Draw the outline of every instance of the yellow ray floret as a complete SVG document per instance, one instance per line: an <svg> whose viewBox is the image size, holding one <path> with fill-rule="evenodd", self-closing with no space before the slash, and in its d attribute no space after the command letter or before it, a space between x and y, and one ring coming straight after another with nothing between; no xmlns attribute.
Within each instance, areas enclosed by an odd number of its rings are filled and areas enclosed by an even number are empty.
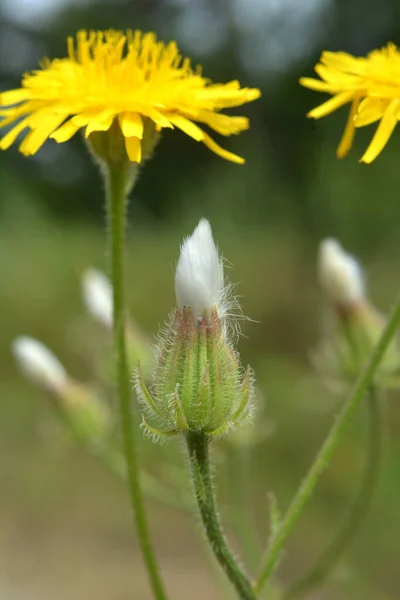
<svg viewBox="0 0 400 600"><path fill-rule="evenodd" d="M337 150L338 158L345 156L349 151L352 145L356 128L380 121L373 138L361 159L362 162L370 163L378 156L387 143L400 117L400 49L390 42L386 47L372 52L366 57L355 57L343 52L323 52L320 61L314 69L321 79L301 78L299 83L313 90L325 92L331 94L332 98L309 112L308 116L316 119L326 116L344 104L351 103L350 113L344 133Z"/></svg>
<svg viewBox="0 0 400 600"><path fill-rule="evenodd" d="M219 113L223 109L238 106L256 99L261 95L258 89L241 88L237 80L224 84L213 84L201 75L200 69L192 70L188 59L182 59L174 41L166 44L157 40L153 33L105 31L107 32L79 31L75 39L68 37L68 58L44 61L40 70L24 75L21 88L0 93L0 126L14 125L0 141L0 148L6 150L23 130L28 130L20 146L20 151L26 155L34 155L49 137L61 143L68 140L82 127L87 138L94 131L108 131L114 121L118 121L125 140L126 151L131 161L140 162L144 119L152 120L157 130L178 128L195 140L203 143L215 153L231 161L242 163L243 159L223 149L194 122L202 123L225 137L249 128L247 117L231 116Z"/></svg>

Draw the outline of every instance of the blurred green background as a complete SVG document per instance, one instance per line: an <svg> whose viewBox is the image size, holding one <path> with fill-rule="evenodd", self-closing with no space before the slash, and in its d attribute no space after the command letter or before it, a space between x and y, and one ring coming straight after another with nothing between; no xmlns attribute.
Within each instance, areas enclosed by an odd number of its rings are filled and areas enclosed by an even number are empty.
<svg viewBox="0 0 400 600"><path fill-rule="evenodd" d="M264 546L268 536L267 490L275 490L281 507L285 509L334 418L341 401L327 393L309 365L309 352L319 340L323 304L315 274L315 256L320 239L333 235L362 260L368 274L370 294L378 307L386 311L399 287L399 177L400 135L395 133L380 157L370 167L357 163L373 132L371 127L358 131L350 157L340 162L334 156L347 116L347 109L315 123L305 118L306 111L324 100L322 95L301 88L297 82L300 75L310 75L323 49L343 50L360 55L400 38L400 4L395 0L210 0L0 0L0 89L18 88L21 73L35 68L42 56L64 56L66 36L81 28L154 30L163 40L176 39L182 52L204 66L204 73L216 81L239 79L243 86L261 87L263 98L239 110L250 117L252 129L224 144L247 159L243 168L224 161L182 134L167 132L141 177L130 204L128 253L129 303L134 318L153 335L174 304L173 273L181 238L189 233L203 215L211 221L216 241L233 266L229 276L237 285L245 313L255 321L245 322L239 344L244 363L251 363L266 399L264 439L254 447L246 503ZM124 485L70 440L42 395L21 378L10 354L11 339L22 333L41 339L55 352L75 378L94 381L99 367L95 352L109 353L109 338L85 314L80 293L80 275L90 265L105 269L102 183L79 135L66 145L49 141L37 155L27 160L14 147L0 156L0 482L0 600L121 600L150 598L132 529ZM385 402L383 467L373 507L362 530L324 587L310 594L309 598L392 600L399 598L400 411L395 393ZM361 410L288 545L278 574L281 582L288 585L306 572L333 533L354 490L362 460L365 411ZM218 598L218 588L199 544L199 524L152 500L149 512L171 598ZM219 494L225 505L234 504L232 471L225 467L232 449L222 443L218 482ZM153 472L169 452L175 461L179 454L176 441L165 448L141 441L145 462ZM224 513L229 527L235 528L235 519Z"/></svg>

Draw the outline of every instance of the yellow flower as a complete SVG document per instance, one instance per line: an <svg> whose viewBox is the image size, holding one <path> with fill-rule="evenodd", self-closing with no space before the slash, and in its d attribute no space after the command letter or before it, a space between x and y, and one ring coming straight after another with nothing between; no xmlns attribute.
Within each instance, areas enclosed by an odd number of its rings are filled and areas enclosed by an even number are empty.
<svg viewBox="0 0 400 600"><path fill-rule="evenodd" d="M236 134L248 128L249 124L247 117L222 115L221 110L255 100L261 95L258 89L240 88L239 82L234 81L224 84L214 84L202 76L200 69L192 70L189 59L182 59L174 41L167 44L158 41L153 33L130 32L125 33L110 30L106 32L79 31L75 45L73 38L68 38L68 58L43 61L40 69L24 76L21 88L0 93L0 106L7 107L0 110L0 127L16 123L4 136L0 142L0 149L6 150L23 130L29 129L19 148L24 155L34 155L49 137L61 143L69 140L79 129L85 127L85 137L96 131L108 131L114 122L118 122L125 140L126 151L131 161L141 163L143 131L147 121L153 123L157 131L166 128L177 128L224 158L242 164L243 159L223 149L193 121L203 123L224 136Z"/></svg>
<svg viewBox="0 0 400 600"><path fill-rule="evenodd" d="M334 97L309 112L307 116L317 119L327 115L341 106L351 102L350 112L345 130L337 151L337 155L340 159L349 152L354 138L355 128L365 126L380 120L380 122L372 139L360 162L370 163L378 156L387 143L400 117L400 50L393 43L389 43L386 47L373 51L366 57L355 57L343 52L323 52L319 63L314 69L321 79L301 78L300 83L308 88L329 93Z"/></svg>

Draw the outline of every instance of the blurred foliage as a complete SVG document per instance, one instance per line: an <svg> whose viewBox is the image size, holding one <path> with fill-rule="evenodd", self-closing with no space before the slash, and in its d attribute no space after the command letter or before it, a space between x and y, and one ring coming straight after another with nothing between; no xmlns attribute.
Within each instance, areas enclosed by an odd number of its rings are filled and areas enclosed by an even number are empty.
<svg viewBox="0 0 400 600"><path fill-rule="evenodd" d="M273 489L285 508L332 421L339 400L330 397L310 370L307 353L319 341L319 298L314 271L315 247L322 236L335 235L369 267L373 300L384 310L399 287L398 277L400 204L396 194L400 137L395 133L380 157L370 166L357 164L374 126L359 131L351 155L341 162L334 156L347 116L346 109L318 122L306 120L305 113L323 98L298 86L298 76L310 74L323 49L345 50L358 55L400 38L400 4L395 0L279 0L107 0L18 2L3 0L0 4L0 89L18 88L21 73L35 68L42 56L64 56L66 36L81 28L135 28L155 30L163 40L176 39L183 54L204 65L204 73L219 82L238 78L243 85L261 87L262 99L239 110L251 119L251 129L225 145L248 159L243 168L223 161L179 132L166 133L152 161L144 169L130 206L129 297L134 318L151 333L173 307L173 269L180 241L202 215L210 218L219 245L234 267L230 279L238 282L245 313L257 322L245 322L240 345L244 363L251 362L267 400L267 414L273 434L257 446L251 472L250 500L263 543L268 534L266 491ZM96 379L99 367L91 360L97 349L110 343L83 315L79 286L80 273L91 266L105 267L101 182L79 135L65 145L48 141L36 157L25 159L14 147L0 156L0 386L0 479L4 482L0 498L0 552L6 575L0 577L0 598L15 598L2 587L16 582L24 600L36 597L62 599L95 597L101 600L131 598L131 523L123 491L85 455L68 444L40 394L19 378L9 352L11 339L22 332L40 338L54 350L76 378ZM398 557L400 478L399 408L395 398L389 398L385 428L388 438L383 474L371 516L348 554L321 598L395 600L399 589ZM301 575L326 542L351 492L362 455L363 418L359 416L289 544L280 575L289 582ZM157 507L152 516L169 581L176 598L195 597L193 581L201 582L199 597L213 598L212 583L201 564L188 522ZM144 460L156 470L159 448L143 441ZM139 562L134 564L138 599L148 597ZM229 501L230 479L222 474L220 489L222 498ZM40 588L40 576L48 583Z"/></svg>

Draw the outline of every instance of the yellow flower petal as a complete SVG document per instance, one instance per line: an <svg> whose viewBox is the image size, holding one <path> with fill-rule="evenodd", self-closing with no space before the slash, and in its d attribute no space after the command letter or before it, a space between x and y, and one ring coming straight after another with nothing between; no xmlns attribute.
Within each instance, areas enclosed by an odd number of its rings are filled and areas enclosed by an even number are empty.
<svg viewBox="0 0 400 600"><path fill-rule="evenodd" d="M91 133L95 131L108 131L111 126L114 119L114 115L109 115L103 118L92 119L86 127L85 132L85 138L88 138Z"/></svg>
<svg viewBox="0 0 400 600"><path fill-rule="evenodd" d="M125 137L125 145L128 156L131 162L140 163L142 154L141 151L141 140L136 137Z"/></svg>
<svg viewBox="0 0 400 600"><path fill-rule="evenodd" d="M3 92L0 93L0 106L8 106L13 105L25 100L29 99L30 95L29 91L23 88L19 89L16 89Z"/></svg>
<svg viewBox="0 0 400 600"><path fill-rule="evenodd" d="M206 111L201 111L196 118L197 121L207 124L211 128L222 135L227 136L238 133L248 128L249 126L249 120L245 117L231 117L225 114Z"/></svg>
<svg viewBox="0 0 400 600"><path fill-rule="evenodd" d="M180 129L189 136L198 141L203 141L204 133L198 126L188 119L182 116L178 115L168 116L171 123Z"/></svg>
<svg viewBox="0 0 400 600"><path fill-rule="evenodd" d="M375 122L381 118L387 109L389 105L390 101L384 101L378 98L372 98L368 97L363 99L359 106L358 113L355 120L355 124L356 128L366 126Z"/></svg>
<svg viewBox="0 0 400 600"><path fill-rule="evenodd" d="M369 164L378 156L388 141L398 121L400 108L399 100L396 99L391 102L382 119L369 146L360 161Z"/></svg>
<svg viewBox="0 0 400 600"><path fill-rule="evenodd" d="M324 81L311 78L303 77L299 79L299 83L305 87L315 91L328 92L333 93L332 86Z"/></svg>
<svg viewBox="0 0 400 600"><path fill-rule="evenodd" d="M19 147L19 149L25 156L35 154L40 148L49 136L61 123L66 118L62 115L50 115L42 119L39 124L26 135ZM33 127L31 118L29 125Z"/></svg>
<svg viewBox="0 0 400 600"><path fill-rule="evenodd" d="M307 116L311 118L318 119L327 115L334 111L341 106L346 104L352 100L354 96L354 92L344 92L334 96L319 106L310 111Z"/></svg>
<svg viewBox="0 0 400 600"><path fill-rule="evenodd" d="M243 158L228 151L219 146L211 137L204 133L203 142L211 151L225 159L238 164L243 164L246 162Z"/></svg>
<svg viewBox="0 0 400 600"><path fill-rule="evenodd" d="M48 137L53 138L56 142L61 143L67 141L80 129L80 125L75 123L73 119L69 119Z"/></svg>
<svg viewBox="0 0 400 600"><path fill-rule="evenodd" d="M125 137L136 137L142 140L143 136L143 122L141 116L137 113L124 112L119 114L119 121L122 132Z"/></svg>
<svg viewBox="0 0 400 600"><path fill-rule="evenodd" d="M18 136L22 131L28 127L29 116L22 120L9 131L0 141L0 149L5 150L9 148L14 142Z"/></svg>
<svg viewBox="0 0 400 600"><path fill-rule="evenodd" d="M337 149L337 157L342 158L347 155L352 145L355 133L355 118L360 102L360 96L353 99L348 119L344 133Z"/></svg>

